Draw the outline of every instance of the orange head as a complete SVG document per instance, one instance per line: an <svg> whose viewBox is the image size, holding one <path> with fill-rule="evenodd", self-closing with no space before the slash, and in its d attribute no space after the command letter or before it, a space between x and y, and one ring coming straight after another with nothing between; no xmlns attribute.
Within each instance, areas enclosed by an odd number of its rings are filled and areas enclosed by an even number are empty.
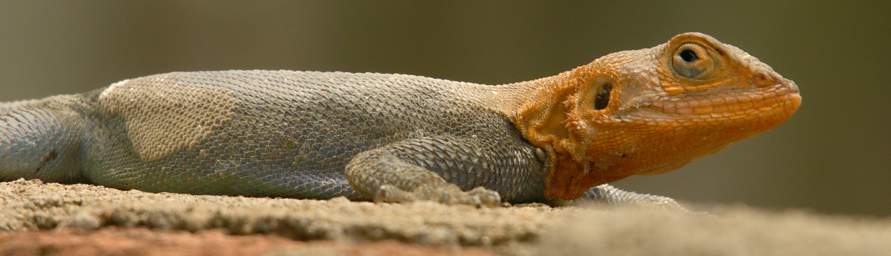
<svg viewBox="0 0 891 256"><path fill-rule="evenodd" d="M592 186L638 174L656 174L675 169L700 156L716 151L733 142L777 126L791 116L799 106L801 101L796 83L782 77L767 65L740 49L699 33L686 33L675 36L668 43L646 49L618 52L601 57L591 63L553 77L527 82L533 90L532 97L524 101L513 120L530 142L549 151L550 165L546 196L563 200L575 198Z"/></svg>

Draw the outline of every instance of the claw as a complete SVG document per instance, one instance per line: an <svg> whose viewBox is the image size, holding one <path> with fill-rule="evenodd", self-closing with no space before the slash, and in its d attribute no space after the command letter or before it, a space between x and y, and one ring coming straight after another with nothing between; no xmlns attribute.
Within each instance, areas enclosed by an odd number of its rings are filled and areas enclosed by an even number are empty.
<svg viewBox="0 0 891 256"><path fill-rule="evenodd" d="M396 203L411 202L421 200L433 201L448 205L459 204L490 207L497 207L501 202L500 196L497 192L480 187L475 188L469 191L462 191L457 186L449 184L448 186L423 186L414 191L409 192L390 185L382 185L377 191L374 197L374 202L389 202Z"/></svg>

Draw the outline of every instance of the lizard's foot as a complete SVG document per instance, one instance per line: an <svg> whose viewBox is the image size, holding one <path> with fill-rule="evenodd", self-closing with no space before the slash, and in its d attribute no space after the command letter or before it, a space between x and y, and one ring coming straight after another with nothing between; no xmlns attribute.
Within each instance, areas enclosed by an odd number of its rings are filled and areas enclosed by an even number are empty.
<svg viewBox="0 0 891 256"><path fill-rule="evenodd" d="M632 192L619 189L607 184L603 184L595 187L585 193L582 198L576 200L575 202L597 202L609 204L617 204L636 205L661 208L673 210L690 211L675 200L669 197Z"/></svg>
<svg viewBox="0 0 891 256"><path fill-rule="evenodd" d="M501 200L500 196L497 192L480 187L467 191L463 191L455 185L449 184L440 186L421 186L417 189L413 191L406 191L390 185L382 185L378 190L374 197L375 202L394 202L433 201L449 205L460 204L478 206L494 207L499 205Z"/></svg>
<svg viewBox="0 0 891 256"><path fill-rule="evenodd" d="M631 202L633 204L651 207L655 207L659 208L675 210L688 210L680 204L675 200L669 197L664 196L652 195L646 195L641 197L636 200Z"/></svg>

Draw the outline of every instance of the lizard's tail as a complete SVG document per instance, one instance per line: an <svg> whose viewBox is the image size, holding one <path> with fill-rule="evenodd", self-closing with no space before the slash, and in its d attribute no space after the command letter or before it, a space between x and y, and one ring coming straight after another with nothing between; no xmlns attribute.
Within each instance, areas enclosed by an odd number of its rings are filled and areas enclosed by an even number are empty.
<svg viewBox="0 0 891 256"><path fill-rule="evenodd" d="M0 103L0 180L11 180L19 178L38 178L45 181L60 182L74 182L80 177L80 166L79 162L80 140L83 129L83 119L78 112L73 109L73 105L64 100L73 96L55 96L47 99Z"/></svg>

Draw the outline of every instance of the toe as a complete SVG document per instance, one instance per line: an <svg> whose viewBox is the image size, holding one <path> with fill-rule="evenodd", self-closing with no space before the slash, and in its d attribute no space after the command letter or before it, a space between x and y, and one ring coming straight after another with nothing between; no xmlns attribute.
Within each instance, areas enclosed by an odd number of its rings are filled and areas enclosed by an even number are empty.
<svg viewBox="0 0 891 256"><path fill-rule="evenodd" d="M475 198L476 204L474 205L480 205L485 206L492 207L500 205L501 201L500 196L497 192L483 188L484 187L477 187L467 192L468 196Z"/></svg>
<svg viewBox="0 0 891 256"><path fill-rule="evenodd" d="M385 202L398 203L415 201L416 200L415 196L411 193L390 185L382 185L377 191L374 197L374 202Z"/></svg>

